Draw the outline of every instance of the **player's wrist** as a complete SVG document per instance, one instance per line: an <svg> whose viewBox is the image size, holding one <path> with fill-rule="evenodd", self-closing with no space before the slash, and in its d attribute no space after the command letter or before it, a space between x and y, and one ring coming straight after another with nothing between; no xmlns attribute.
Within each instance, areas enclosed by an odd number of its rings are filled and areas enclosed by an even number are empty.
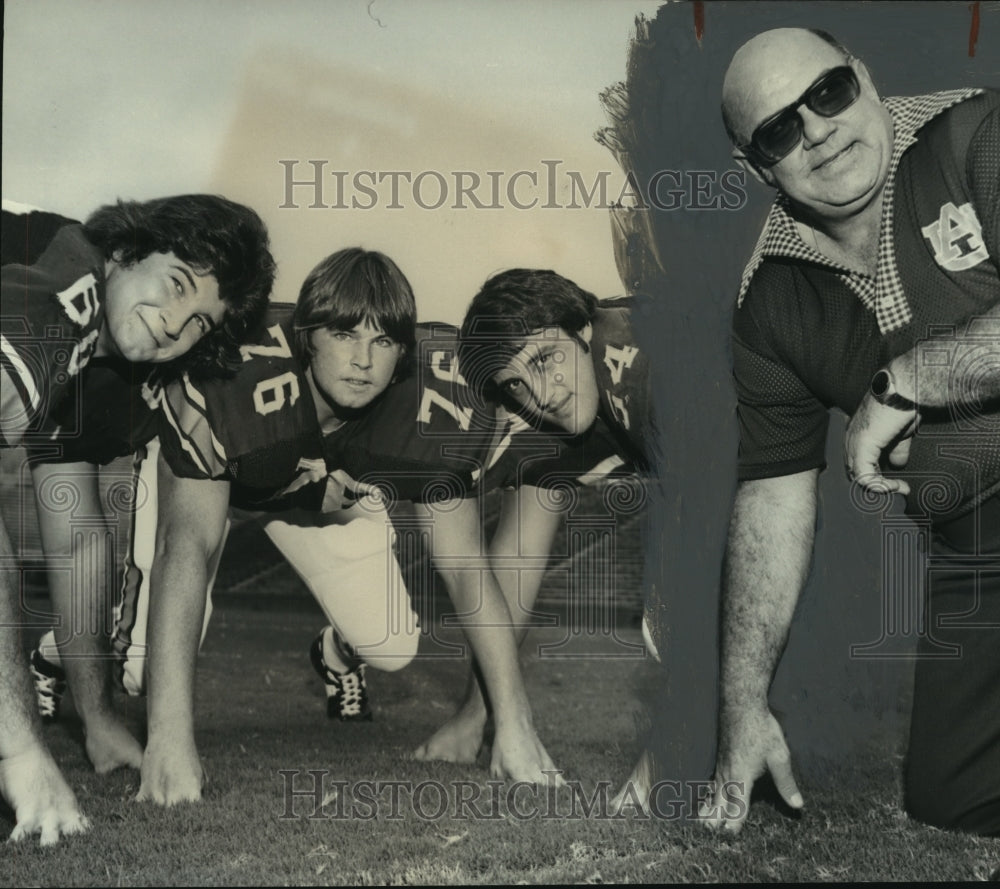
<svg viewBox="0 0 1000 889"><path fill-rule="evenodd" d="M181 709L175 710L165 710L158 714L151 714L148 721L148 739L147 746L158 745L187 745L194 746L194 722L192 712Z"/></svg>
<svg viewBox="0 0 1000 889"><path fill-rule="evenodd" d="M494 716L496 733L499 735L509 733L522 733L534 731L533 721L529 705L526 700L520 705L496 710Z"/></svg>
<svg viewBox="0 0 1000 889"><path fill-rule="evenodd" d="M0 761L8 761L16 759L23 762L27 762L41 758L51 758L44 744L42 734L33 730L37 723L32 721L24 726L9 730L0 731Z"/></svg>
<svg viewBox="0 0 1000 889"><path fill-rule="evenodd" d="M876 371L871 380L869 387L869 394L879 404L900 411L918 413L919 407L913 396L913 387L908 387L909 395L905 394L907 387L903 386L891 364Z"/></svg>

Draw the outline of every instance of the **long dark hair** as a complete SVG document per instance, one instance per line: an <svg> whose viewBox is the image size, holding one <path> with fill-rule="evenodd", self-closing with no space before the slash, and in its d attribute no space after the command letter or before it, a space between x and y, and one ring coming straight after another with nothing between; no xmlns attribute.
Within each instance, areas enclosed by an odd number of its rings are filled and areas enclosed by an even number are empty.
<svg viewBox="0 0 1000 889"><path fill-rule="evenodd" d="M105 257L128 267L155 253L173 253L199 273L215 276L226 311L223 322L185 354L163 369L169 377L186 371L197 377L230 375L241 363L239 346L263 319L277 268L269 248L269 237L264 223L252 209L215 195L193 194L156 199L144 202L122 200L99 208L85 221L84 230L88 240L102 251Z"/></svg>

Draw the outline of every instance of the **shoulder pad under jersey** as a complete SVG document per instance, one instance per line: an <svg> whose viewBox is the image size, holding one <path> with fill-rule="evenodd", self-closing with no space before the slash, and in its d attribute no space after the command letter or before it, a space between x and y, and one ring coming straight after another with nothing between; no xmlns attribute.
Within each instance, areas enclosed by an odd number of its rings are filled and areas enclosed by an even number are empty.
<svg viewBox="0 0 1000 889"><path fill-rule="evenodd" d="M618 441L624 457L641 465L650 465L652 461L654 428L652 414L649 358L637 344L632 325L634 301L630 296L601 301L594 319L591 352L600 395L601 411L611 433Z"/></svg>
<svg viewBox="0 0 1000 889"><path fill-rule="evenodd" d="M79 225L69 224L55 227L52 238L33 264L8 263L2 267L2 300L0 304L0 365L4 373L2 428L8 444L15 440L29 442L48 439L54 430L48 419L67 398L75 397L80 385L79 374L94 352L104 315L104 262L101 253L88 242ZM34 242L29 253L33 256L39 245Z"/></svg>
<svg viewBox="0 0 1000 889"><path fill-rule="evenodd" d="M189 477L222 478L254 487L270 487L285 470L265 455L287 455L288 444L306 437L318 438L318 424L302 366L293 353L292 313L294 305L275 303L269 307L266 322L253 341L240 347L244 362L233 377L194 382L186 377L168 386L160 398L164 427L164 454L176 474Z"/></svg>

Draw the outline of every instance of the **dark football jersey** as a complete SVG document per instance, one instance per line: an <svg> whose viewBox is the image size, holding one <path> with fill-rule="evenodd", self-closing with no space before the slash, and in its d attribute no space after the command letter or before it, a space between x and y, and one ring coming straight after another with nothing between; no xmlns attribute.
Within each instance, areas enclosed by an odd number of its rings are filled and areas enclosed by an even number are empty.
<svg viewBox="0 0 1000 889"><path fill-rule="evenodd" d="M435 323L418 326L416 345L410 372L402 379L392 384L364 414L324 440L324 450L329 468L344 468L354 479L381 486L390 499L425 502L467 496L480 482L484 460L495 423L492 412L487 416L471 396L471 391L456 367L457 330L450 325Z"/></svg>
<svg viewBox="0 0 1000 889"><path fill-rule="evenodd" d="M628 297L601 300L592 323L592 336L589 349L599 392L600 405L596 421L582 434L573 436L551 429L532 428L520 417L510 417L493 448L487 466L487 485L554 487L568 483L589 484L609 476L625 474L650 467L653 461L653 431L648 358L636 345L630 324L632 301Z"/></svg>
<svg viewBox="0 0 1000 889"><path fill-rule="evenodd" d="M315 471L321 463L319 425L308 384L299 361L293 356L292 304L274 303L269 307L263 331L240 349L244 363L232 379L193 382L185 375L158 392L158 404L163 416L160 438L162 453L178 477L228 480L241 490L244 500L261 504L281 494L309 465Z"/></svg>
<svg viewBox="0 0 1000 889"><path fill-rule="evenodd" d="M2 394L5 414L3 427L16 441L1 441L2 445L43 443L60 436L78 436L82 428L82 412L72 406L81 388L81 372L92 356L103 319L105 270L103 256L86 238L80 225L61 217L36 211L17 213L4 208L3 220L2 306L0 310L0 361L11 389Z"/></svg>
<svg viewBox="0 0 1000 889"><path fill-rule="evenodd" d="M78 384L67 389L64 397L54 403L26 441L32 462L86 462L105 464L118 457L132 453L156 434L154 413L143 398L143 388L151 370L148 366L134 365L114 357L92 358L79 373ZM2 265L32 266L39 261L60 230L68 226L80 227L76 221L63 216L4 202L2 240Z"/></svg>
<svg viewBox="0 0 1000 889"><path fill-rule="evenodd" d="M61 215L4 200L2 207L2 227L0 227L0 265L17 264L28 266L34 265L45 251L59 229L67 225L79 225L78 221Z"/></svg>
<svg viewBox="0 0 1000 889"><path fill-rule="evenodd" d="M44 440L40 438L30 442L27 447L29 458L33 463L70 462L82 461L104 466L119 457L131 454L158 434L158 413L151 407L149 378L152 371L148 365L137 365L111 356L93 358L82 372L79 390L47 418L52 431Z"/></svg>
<svg viewBox="0 0 1000 889"><path fill-rule="evenodd" d="M619 443L622 457L639 467L648 467L652 462L654 429L650 391L649 359L636 344L631 325L633 300L627 297L601 301L593 323L593 334L590 347L601 398L600 418L605 421L610 432Z"/></svg>
<svg viewBox="0 0 1000 889"><path fill-rule="evenodd" d="M416 500L462 495L471 489L480 469L478 440L467 388L453 366L457 331L446 325L420 325L410 372L347 423L324 437L321 433L305 368L293 352L292 305L275 303L269 309L263 336L242 348L244 364L234 378L194 383L186 378L168 386L158 397L166 422L161 437L163 452L175 474L182 477L224 479L233 483L233 501L249 508L280 509L294 505L319 508L328 471L343 469L356 480L380 485L391 499Z"/></svg>

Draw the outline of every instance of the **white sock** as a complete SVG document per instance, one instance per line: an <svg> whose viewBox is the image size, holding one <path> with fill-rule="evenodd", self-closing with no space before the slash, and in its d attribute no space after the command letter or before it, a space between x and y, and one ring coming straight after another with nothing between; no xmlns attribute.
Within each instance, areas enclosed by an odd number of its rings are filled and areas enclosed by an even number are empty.
<svg viewBox="0 0 1000 889"><path fill-rule="evenodd" d="M333 630L332 626L328 626L323 632L322 652L325 663L332 671L340 673L347 672L349 668L340 655L333 639Z"/></svg>
<svg viewBox="0 0 1000 889"><path fill-rule="evenodd" d="M37 646L43 658L51 664L61 667L61 660L55 640L54 630L48 630L41 638Z"/></svg>

